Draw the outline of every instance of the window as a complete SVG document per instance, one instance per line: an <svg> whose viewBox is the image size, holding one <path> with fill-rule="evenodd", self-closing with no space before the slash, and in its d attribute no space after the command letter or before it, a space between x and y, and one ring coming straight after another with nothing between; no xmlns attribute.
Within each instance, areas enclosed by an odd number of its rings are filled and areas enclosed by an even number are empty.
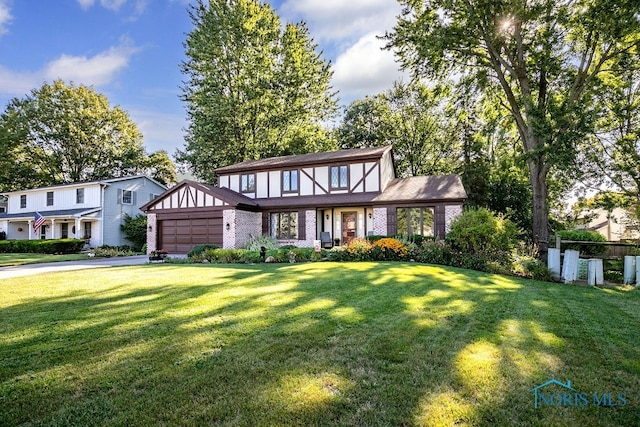
<svg viewBox="0 0 640 427"><path fill-rule="evenodd" d="M424 208L397 208L397 234L412 235L434 236L434 209L430 207Z"/></svg>
<svg viewBox="0 0 640 427"><path fill-rule="evenodd" d="M291 170L287 171L282 171L282 192L298 192L298 170Z"/></svg>
<svg viewBox="0 0 640 427"><path fill-rule="evenodd" d="M41 240L45 240L46 238L46 225L42 225L40 228L40 238Z"/></svg>
<svg viewBox="0 0 640 427"><path fill-rule="evenodd" d="M27 196L25 195L20 195L20 208L26 208L27 206Z"/></svg>
<svg viewBox="0 0 640 427"><path fill-rule="evenodd" d="M84 202L84 188L80 188L76 189L76 204L83 204Z"/></svg>
<svg viewBox="0 0 640 427"><path fill-rule="evenodd" d="M46 193L46 205L49 206L53 206L54 202L54 193L51 191Z"/></svg>
<svg viewBox="0 0 640 427"><path fill-rule="evenodd" d="M130 190L122 190L122 201L121 199L122 204L133 204L133 192Z"/></svg>
<svg viewBox="0 0 640 427"><path fill-rule="evenodd" d="M284 240L297 239L298 233L298 212L284 212L282 213L275 213L271 214L271 236L279 240Z"/></svg>
<svg viewBox="0 0 640 427"><path fill-rule="evenodd" d="M329 186L333 189L346 189L348 186L348 166L332 166L330 170L331 185Z"/></svg>
<svg viewBox="0 0 640 427"><path fill-rule="evenodd" d="M246 175L241 175L241 192L246 193L251 192L255 192L255 174L244 174Z"/></svg>

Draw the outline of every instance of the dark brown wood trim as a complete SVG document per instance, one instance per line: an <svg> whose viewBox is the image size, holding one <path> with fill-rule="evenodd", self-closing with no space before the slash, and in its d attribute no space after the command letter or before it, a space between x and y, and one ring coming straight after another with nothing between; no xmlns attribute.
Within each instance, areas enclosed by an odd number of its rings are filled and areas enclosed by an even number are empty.
<svg viewBox="0 0 640 427"><path fill-rule="evenodd" d="M315 195L315 185L319 185L317 186L326 193L322 195L326 195L330 192L326 189L320 184L316 182L315 178L309 175L304 169L300 169L300 172L305 174L308 178L312 180L313 189L313 193L311 194ZM312 168L313 172L314 177L315 175L315 168ZM329 177L329 183L330 181L330 176ZM329 175L330 175L330 171L329 170Z"/></svg>

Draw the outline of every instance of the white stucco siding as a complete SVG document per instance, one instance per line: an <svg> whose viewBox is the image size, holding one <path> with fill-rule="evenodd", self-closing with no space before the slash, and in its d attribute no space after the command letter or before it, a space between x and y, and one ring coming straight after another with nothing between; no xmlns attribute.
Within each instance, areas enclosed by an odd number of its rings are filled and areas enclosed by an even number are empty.
<svg viewBox="0 0 640 427"><path fill-rule="evenodd" d="M363 192L364 186L362 180L364 174L363 169L363 163L350 164L350 184L352 192Z"/></svg>
<svg viewBox="0 0 640 427"><path fill-rule="evenodd" d="M228 188L234 191L239 192L240 192L240 176L238 175L230 175L229 178L229 186Z"/></svg>
<svg viewBox="0 0 640 427"><path fill-rule="evenodd" d="M269 196L268 182L269 180L268 176L268 172L261 172L256 174L256 198L265 198Z"/></svg>
<svg viewBox="0 0 640 427"><path fill-rule="evenodd" d="M306 168L299 172L300 182L300 195L314 195L314 183L310 177L313 177L314 172L312 168Z"/></svg>
<svg viewBox="0 0 640 427"><path fill-rule="evenodd" d="M229 188L229 176L227 175L223 175L225 176L220 176L218 179L218 186L221 188Z"/></svg>
<svg viewBox="0 0 640 427"><path fill-rule="evenodd" d="M379 166L377 162L371 162L365 164L365 171L368 172L364 181L365 188L364 191L367 192L376 192L380 190L380 170Z"/></svg>
<svg viewBox="0 0 640 427"><path fill-rule="evenodd" d="M269 174L269 197L281 197L281 171L270 171Z"/></svg>
<svg viewBox="0 0 640 427"><path fill-rule="evenodd" d="M315 186L315 194L317 195L326 194L329 188L329 169L327 166L315 167L315 180L317 184Z"/></svg>
<svg viewBox="0 0 640 427"><path fill-rule="evenodd" d="M382 157L380 161L381 167L381 182L382 186L381 191L384 189L390 180L395 178L395 173L392 156L390 151L387 151Z"/></svg>

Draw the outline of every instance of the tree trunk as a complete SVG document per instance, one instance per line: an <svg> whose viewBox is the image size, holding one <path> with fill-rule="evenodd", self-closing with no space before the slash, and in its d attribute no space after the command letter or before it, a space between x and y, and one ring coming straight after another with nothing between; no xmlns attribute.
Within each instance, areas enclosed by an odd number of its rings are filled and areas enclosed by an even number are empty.
<svg viewBox="0 0 640 427"><path fill-rule="evenodd" d="M540 260L546 264L549 241L548 206L547 200L548 196L547 175L548 169L540 158L529 161L530 177L532 189L533 201L532 209L533 223L533 240L538 249L538 256Z"/></svg>

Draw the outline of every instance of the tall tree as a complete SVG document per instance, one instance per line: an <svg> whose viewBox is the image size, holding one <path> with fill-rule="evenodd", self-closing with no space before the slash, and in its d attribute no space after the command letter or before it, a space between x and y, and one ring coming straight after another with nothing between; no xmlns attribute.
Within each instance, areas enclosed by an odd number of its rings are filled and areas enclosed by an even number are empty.
<svg viewBox="0 0 640 427"><path fill-rule="evenodd" d="M396 157L398 174L403 176L446 174L457 170L460 166L462 155L460 140L455 136L447 107L447 90L442 88L430 89L419 83L406 84L402 82L395 82L391 89L375 96L352 102L347 109L342 123L338 129L339 144L344 148L351 148L392 144Z"/></svg>
<svg viewBox="0 0 640 427"><path fill-rule="evenodd" d="M592 121L592 95L608 65L624 54L636 54L640 38L640 19L636 0L619 0L613 3L608 0L542 0L534 2L519 0L508 2L497 0L401 0L404 10L393 32L387 34L388 47L396 50L404 66L413 70L418 75L436 78L454 71L463 75L473 74L480 87L494 81L501 90L501 102L511 115L518 131L522 151L527 161L533 201L533 236L542 259L546 258L549 236L548 176L552 168L571 165L575 159L577 143L587 132Z"/></svg>
<svg viewBox="0 0 640 427"><path fill-rule="evenodd" d="M178 152L178 160L188 164L196 175L210 182L214 181L213 168L252 159L321 150L333 143L322 126L336 111L335 96L330 87L331 72L329 63L322 59L304 24L287 24L282 28L279 17L268 4L257 0L199 0L189 10L194 25L185 42L187 60L182 65L182 71L188 78L183 89L183 99L186 103L189 122L185 149Z"/></svg>
<svg viewBox="0 0 640 427"><path fill-rule="evenodd" d="M51 185L123 176L144 172L153 162L146 157L142 144L142 135L126 113L118 106L111 108L106 96L96 93L91 87L70 85L58 80L32 91L27 97L12 99L0 117L0 185L5 190Z"/></svg>

